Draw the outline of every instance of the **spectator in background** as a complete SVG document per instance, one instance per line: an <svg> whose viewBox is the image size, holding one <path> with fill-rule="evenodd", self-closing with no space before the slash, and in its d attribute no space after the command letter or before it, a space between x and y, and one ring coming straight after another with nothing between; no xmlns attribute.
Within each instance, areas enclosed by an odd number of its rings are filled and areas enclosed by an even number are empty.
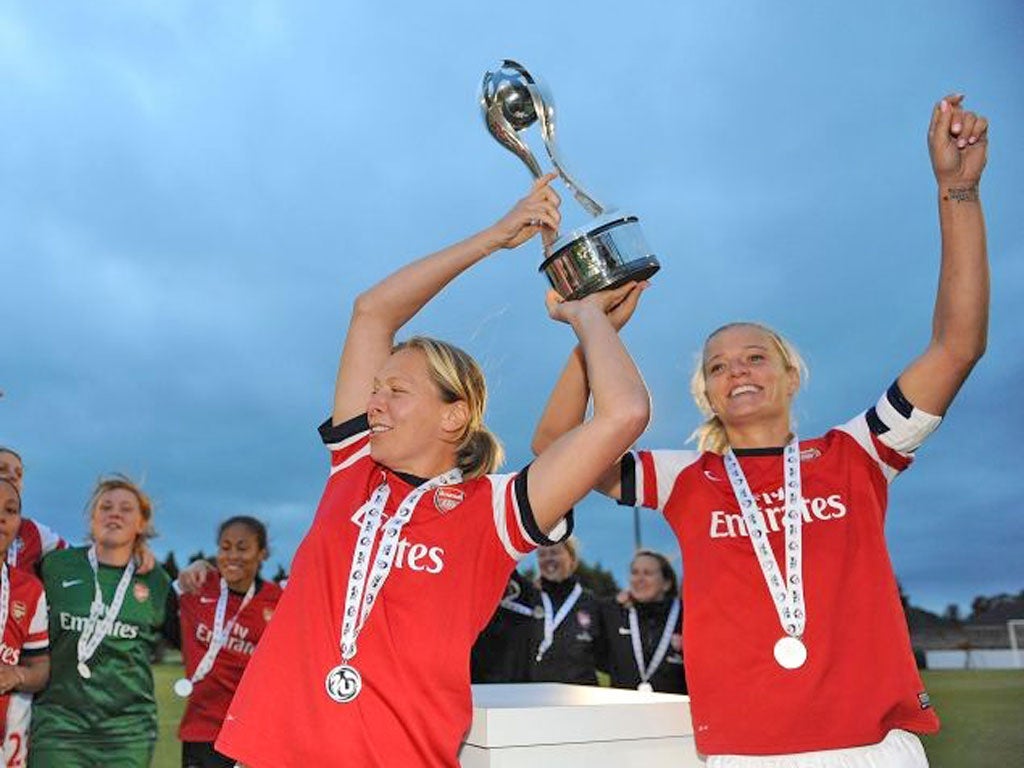
<svg viewBox="0 0 1024 768"><path fill-rule="evenodd" d="M602 616L608 641L607 668L613 687L682 694L687 693L681 644L682 614L675 571L666 556L651 550L639 550L631 561L629 588L621 597L604 603Z"/></svg>
<svg viewBox="0 0 1024 768"><path fill-rule="evenodd" d="M538 589L517 570L513 570L504 595L489 623L480 634L473 646L471 657L471 679L473 683L500 683L529 682L532 664L531 650L533 643L533 631L538 618L543 617Z"/></svg>
<svg viewBox="0 0 1024 768"><path fill-rule="evenodd" d="M540 610L534 622L532 649L533 657L531 676L532 681L598 685L597 672L599 660L604 658L606 643L599 602L593 594L582 586L575 575L579 563L576 538L571 537L565 541L538 548L537 559L540 576Z"/></svg>
<svg viewBox="0 0 1024 768"><path fill-rule="evenodd" d="M151 501L135 483L120 475L99 480L87 506L92 545L53 552L42 563L42 576L50 609L51 683L35 700L29 768L145 768L151 760L157 730L156 705L149 657L160 635L167 633L166 618L175 613L169 576L158 565L146 574L138 573L136 554L142 541L153 535Z"/></svg>
<svg viewBox="0 0 1024 768"><path fill-rule="evenodd" d="M279 586L260 577L260 568L269 555L267 528L262 522L250 516L234 516L221 523L217 532L216 578L206 576L207 562L198 561L185 570L200 573L197 593L179 593L179 615L168 622L172 643L182 648L186 676L175 683L174 692L188 699L179 729L182 744L182 768L233 768L235 761L216 752L214 744L239 681L273 613L282 591Z"/></svg>
<svg viewBox="0 0 1024 768"><path fill-rule="evenodd" d="M30 706L31 694L42 689L47 683L50 668L46 600L41 581L29 572L11 567L2 559L16 538L21 521L21 500L18 488L10 479L0 478L0 643L4 652L0 655L0 724L2 740L2 766L24 766L28 751L27 734L23 728L27 723L26 713L17 706L19 694Z"/></svg>

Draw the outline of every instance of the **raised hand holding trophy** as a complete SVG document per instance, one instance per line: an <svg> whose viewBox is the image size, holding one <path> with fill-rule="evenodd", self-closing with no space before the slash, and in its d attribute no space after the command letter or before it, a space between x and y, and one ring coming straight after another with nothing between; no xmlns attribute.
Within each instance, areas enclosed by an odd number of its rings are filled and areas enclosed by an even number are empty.
<svg viewBox="0 0 1024 768"><path fill-rule="evenodd" d="M566 299L573 300L601 290L613 288L628 282L649 279L661 266L650 250L636 216L604 206L582 188L566 170L556 143L554 102L550 92L521 65L512 60L504 60L496 71L484 73L480 101L487 129L498 142L522 160L535 178L540 178L545 172L524 138L526 130L538 123L546 152L558 174L578 202L592 218L586 225L557 236L553 242L545 243L545 258L540 267L556 291Z"/></svg>

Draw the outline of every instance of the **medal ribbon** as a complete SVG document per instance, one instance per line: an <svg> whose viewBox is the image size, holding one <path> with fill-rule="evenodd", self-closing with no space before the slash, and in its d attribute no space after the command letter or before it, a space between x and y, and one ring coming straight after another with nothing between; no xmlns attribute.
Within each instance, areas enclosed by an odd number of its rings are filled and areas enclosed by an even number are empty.
<svg viewBox="0 0 1024 768"><path fill-rule="evenodd" d="M786 576L784 581L768 539L768 529L737 459L731 448L724 456L725 465L734 494L740 506L750 540L761 567L765 582L773 599L780 623L786 635L798 639L804 634L806 614L802 576L802 491L798 440L795 434L785 448L783 456L785 505L784 520L784 552Z"/></svg>
<svg viewBox="0 0 1024 768"><path fill-rule="evenodd" d="M7 563L2 563L0 569L0 638L6 630L6 626L9 613L10 591L10 583Z"/></svg>
<svg viewBox="0 0 1024 768"><path fill-rule="evenodd" d="M371 567L369 560L382 523L383 511L391 491L386 480L379 485L357 514L363 517L353 556L347 584L340 642L342 665L346 665L357 653L356 640L367 620L374 603L392 568L401 530L408 523L419 500L426 493L440 486L462 482L462 471L455 468L420 485L407 495L394 515L384 524L379 547Z"/></svg>
<svg viewBox="0 0 1024 768"><path fill-rule="evenodd" d="M520 615L532 617L534 615L533 608L510 600L503 599L499 604L502 609L509 610Z"/></svg>
<svg viewBox="0 0 1024 768"><path fill-rule="evenodd" d="M80 666L89 660L105 637L109 635L122 606L127 590L135 571L134 558L129 561L121 577L110 605L102 619L99 619L105 608L98 578L98 563L95 544L88 549L87 557L94 576L94 595L89 614L77 643L77 658Z"/></svg>
<svg viewBox="0 0 1024 768"><path fill-rule="evenodd" d="M629 607L629 625L633 652L642 685L646 684L665 658L680 611L680 599L674 598L661 637L648 665L644 665L643 653L637 611L635 607Z"/></svg>
<svg viewBox="0 0 1024 768"><path fill-rule="evenodd" d="M6 562L12 567L16 567L18 563L19 552L23 545L22 540L19 536L12 541L7 551Z"/></svg>
<svg viewBox="0 0 1024 768"><path fill-rule="evenodd" d="M189 680L192 684L199 683L211 670L219 653L228 640L231 631L241 613L252 599L255 593L256 583L254 579L233 616L226 624L224 623L229 593L227 582L221 576L220 583L220 593L215 610L214 623L211 640L208 648Z"/></svg>
<svg viewBox="0 0 1024 768"><path fill-rule="evenodd" d="M541 661L545 653L552 645L555 631L564 620L572 609L582 593L582 587L578 582L557 612L553 613L553 606L550 598L546 592L542 591L541 596L544 612L544 636L537 653L537 662Z"/></svg>

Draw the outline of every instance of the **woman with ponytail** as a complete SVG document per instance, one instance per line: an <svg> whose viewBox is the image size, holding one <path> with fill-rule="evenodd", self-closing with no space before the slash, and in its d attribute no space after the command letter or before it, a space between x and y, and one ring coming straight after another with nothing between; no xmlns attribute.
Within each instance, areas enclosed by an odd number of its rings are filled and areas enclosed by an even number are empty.
<svg viewBox="0 0 1024 768"><path fill-rule="evenodd" d="M462 242L405 266L356 298L340 362L332 416L319 429L332 458L327 484L311 527L294 558L288 586L236 692L215 749L253 768L321 765L457 767L459 744L471 721L470 649L498 602L517 562L536 547L564 538L572 527L566 513L643 431L649 414L648 396L642 380L608 320L606 307L619 301L630 287L569 302L548 295L548 313L571 326L586 353L595 402L594 417L559 439L531 464L511 474L495 474L502 455L500 444L485 426L486 389L481 369L467 353L445 342L420 336L395 344L394 334L453 279L496 250L518 246L541 231L558 229L558 199L546 176L499 222Z"/></svg>
<svg viewBox="0 0 1024 768"><path fill-rule="evenodd" d="M595 487L628 506L641 505L662 511L680 542L685 570L683 644L696 744L711 768L927 766L918 734L936 732L939 724L916 669L897 586L883 537L888 483L909 466L917 449L936 427L986 346L989 298L987 253L978 185L986 160L987 120L962 108L962 96L950 95L935 105L928 134L933 171L938 183L941 265L929 343L873 406L820 437L798 440L790 408L803 376L801 357L779 334L757 323L731 323L708 336L691 385L696 402L708 420L696 431L697 451L631 451ZM541 450L581 420L589 395L584 352L576 351L564 371L534 437L534 450ZM626 322L640 297L641 285L610 313L616 328Z"/></svg>

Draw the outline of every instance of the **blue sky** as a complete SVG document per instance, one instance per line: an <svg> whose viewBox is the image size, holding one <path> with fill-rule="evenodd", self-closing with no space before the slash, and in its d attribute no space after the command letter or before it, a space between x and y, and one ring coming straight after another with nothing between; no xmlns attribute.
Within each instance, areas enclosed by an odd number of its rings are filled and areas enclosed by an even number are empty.
<svg viewBox="0 0 1024 768"><path fill-rule="evenodd" d="M524 193L526 170L485 132L475 100L481 75L503 57L517 58L545 78L557 97L561 140L570 168L598 195L638 214L664 266L625 335L654 395L655 417L644 445L679 446L698 420L685 383L704 334L730 319L762 319L792 337L810 362L811 378L796 405L802 434L819 433L868 406L927 341L939 258L935 194L924 142L929 108L943 93L960 89L992 122L992 148L982 189L989 225L994 297L989 351L916 464L893 488L887 529L895 568L913 602L937 610L980 594L1024 589L1022 515L1015 438L1024 421L1019 389L1024 281L1023 6L1016 2L712 3L517 3L506 8L470 3L133 2L81 4L5 3L0 10L0 286L0 443L16 446L27 462L25 511L74 538L84 531L83 506L97 475L120 470L142 479L157 501L158 552L211 549L216 521L234 513L254 513L270 522L275 562L287 563L311 518L327 469L314 429L329 407L335 367L351 301L357 292L404 262L486 226ZM543 313L539 245L497 255L453 285L409 326L463 345L482 361L492 389L489 422L507 444L512 469L528 460L529 434L572 340ZM632 546L632 515L596 497L581 504L577 523L585 555L624 575ZM643 513L644 542L678 555L671 534L653 513Z"/></svg>

